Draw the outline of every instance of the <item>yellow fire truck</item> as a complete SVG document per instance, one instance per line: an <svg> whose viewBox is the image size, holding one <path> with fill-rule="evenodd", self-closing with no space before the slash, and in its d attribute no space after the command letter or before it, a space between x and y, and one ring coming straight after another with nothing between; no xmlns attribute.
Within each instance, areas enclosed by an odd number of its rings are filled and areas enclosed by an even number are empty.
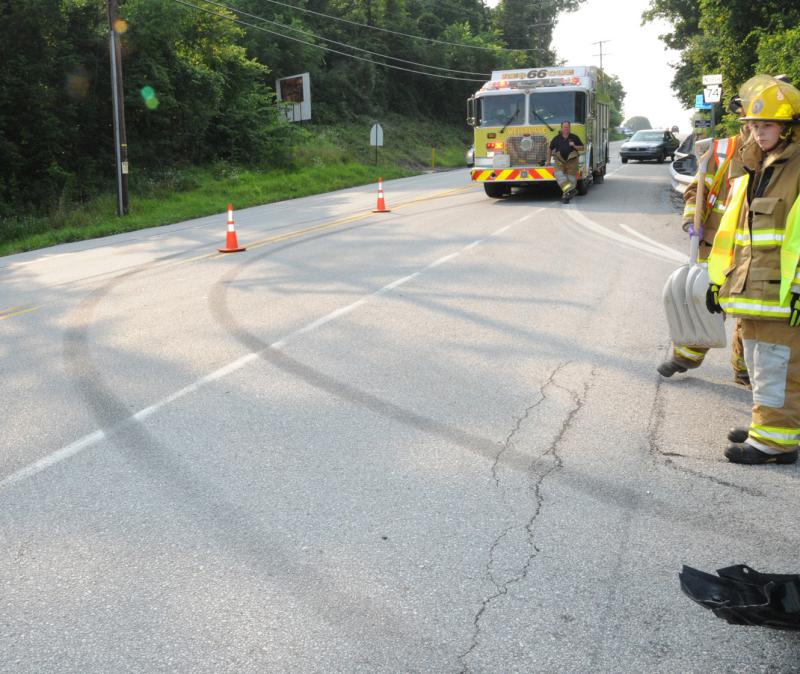
<svg viewBox="0 0 800 674"><path fill-rule="evenodd" d="M551 139L559 132L562 121L571 121L571 131L583 141L585 149L579 160L578 194L585 195L591 182L602 183L608 160L610 98L602 92L601 74L598 68L590 66L493 71L491 79L468 101L468 124L474 127L474 167L471 172L471 180L483 183L486 194L495 199L510 194L512 188L540 184L547 181L555 182L554 166L548 164L548 150Z"/></svg>

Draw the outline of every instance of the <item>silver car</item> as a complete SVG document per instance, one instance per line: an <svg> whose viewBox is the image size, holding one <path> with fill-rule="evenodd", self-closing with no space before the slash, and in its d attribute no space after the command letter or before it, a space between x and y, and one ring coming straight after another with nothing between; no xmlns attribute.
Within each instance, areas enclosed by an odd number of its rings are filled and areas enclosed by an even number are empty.
<svg viewBox="0 0 800 674"><path fill-rule="evenodd" d="M674 159L675 152L679 145L679 141L671 131L663 129L659 130L650 129L637 131L630 140L623 143L620 149L621 162L626 164L629 159L643 160L653 159L662 164L668 156Z"/></svg>

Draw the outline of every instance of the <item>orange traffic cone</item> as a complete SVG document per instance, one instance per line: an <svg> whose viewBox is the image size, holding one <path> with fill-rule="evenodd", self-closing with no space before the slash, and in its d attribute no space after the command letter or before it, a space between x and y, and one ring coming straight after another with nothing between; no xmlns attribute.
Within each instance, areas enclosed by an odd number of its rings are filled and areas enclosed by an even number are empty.
<svg viewBox="0 0 800 674"><path fill-rule="evenodd" d="M238 246L237 236L235 230L235 226L233 216L233 207L229 202L228 209L226 244L225 248L220 248L218 252L226 253L245 251L247 248Z"/></svg>
<svg viewBox="0 0 800 674"><path fill-rule="evenodd" d="M387 208L385 204L384 194L382 184L382 176L378 183L378 191L377 204L376 208L371 212L378 213L387 213L391 210Z"/></svg>

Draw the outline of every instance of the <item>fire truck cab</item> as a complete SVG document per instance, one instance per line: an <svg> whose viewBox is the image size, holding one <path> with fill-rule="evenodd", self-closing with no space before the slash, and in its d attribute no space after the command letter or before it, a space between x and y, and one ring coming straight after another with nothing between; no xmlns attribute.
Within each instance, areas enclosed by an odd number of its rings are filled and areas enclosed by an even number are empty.
<svg viewBox="0 0 800 674"><path fill-rule="evenodd" d="M602 183L608 160L610 98L602 92L602 75L598 68L591 66L575 67L553 67L517 70L494 71L491 78L468 102L468 124L474 127L474 166L471 171L471 180L483 183L486 194L494 199L509 195L513 187L521 187L555 181L553 165L548 164L548 148L553 137L560 132L561 122L571 122L571 131L582 140L585 149L579 158L578 194L585 195L591 182Z"/></svg>

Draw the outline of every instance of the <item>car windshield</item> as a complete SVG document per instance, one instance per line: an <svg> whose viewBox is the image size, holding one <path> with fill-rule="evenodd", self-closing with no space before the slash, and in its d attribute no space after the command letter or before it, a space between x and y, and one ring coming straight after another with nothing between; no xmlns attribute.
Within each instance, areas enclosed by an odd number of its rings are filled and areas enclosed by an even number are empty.
<svg viewBox="0 0 800 674"><path fill-rule="evenodd" d="M664 133L657 131L637 131L630 140L637 141L660 141L664 139Z"/></svg>

